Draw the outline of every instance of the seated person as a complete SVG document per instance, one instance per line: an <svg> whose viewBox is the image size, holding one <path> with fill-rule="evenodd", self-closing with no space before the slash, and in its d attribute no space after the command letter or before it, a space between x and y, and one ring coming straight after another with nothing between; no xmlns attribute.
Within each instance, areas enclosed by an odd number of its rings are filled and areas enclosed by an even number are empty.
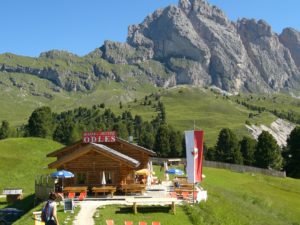
<svg viewBox="0 0 300 225"><path fill-rule="evenodd" d="M174 180L173 179L175 188L180 188L180 185L179 180L176 176Z"/></svg>

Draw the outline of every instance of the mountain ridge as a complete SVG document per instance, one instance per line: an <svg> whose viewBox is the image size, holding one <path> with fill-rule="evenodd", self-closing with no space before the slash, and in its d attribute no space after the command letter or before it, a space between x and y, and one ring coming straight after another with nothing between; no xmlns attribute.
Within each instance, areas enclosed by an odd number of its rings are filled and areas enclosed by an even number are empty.
<svg viewBox="0 0 300 225"><path fill-rule="evenodd" d="M142 23L129 26L127 39L125 43L107 41L101 46L83 57L64 51L53 50L41 53L39 57L33 58L8 54L0 54L0 75L4 76L9 73L31 74L50 81L55 85L57 90L63 89L67 91L92 91L99 80L112 80L118 82L138 82L166 88L183 84L201 86L199 87L214 86L230 92L257 92L264 93L300 90L300 33L293 28L285 28L280 35L273 32L271 26L262 20L247 19L243 18L235 22L229 20L223 11L204 0L179 0L178 6L172 5L148 15Z"/></svg>

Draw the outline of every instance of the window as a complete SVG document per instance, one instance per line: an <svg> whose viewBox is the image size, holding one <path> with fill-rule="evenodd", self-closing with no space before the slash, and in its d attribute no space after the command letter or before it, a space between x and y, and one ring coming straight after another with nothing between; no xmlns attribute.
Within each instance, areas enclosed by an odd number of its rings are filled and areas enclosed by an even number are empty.
<svg viewBox="0 0 300 225"><path fill-rule="evenodd" d="M86 173L77 173L77 183L80 184L86 184L87 178L87 177Z"/></svg>
<svg viewBox="0 0 300 225"><path fill-rule="evenodd" d="M105 177L105 179L103 179L103 172L100 173L100 184L104 185L104 182L107 186L108 185L114 184L115 180L114 182L114 172L110 171L104 171Z"/></svg>

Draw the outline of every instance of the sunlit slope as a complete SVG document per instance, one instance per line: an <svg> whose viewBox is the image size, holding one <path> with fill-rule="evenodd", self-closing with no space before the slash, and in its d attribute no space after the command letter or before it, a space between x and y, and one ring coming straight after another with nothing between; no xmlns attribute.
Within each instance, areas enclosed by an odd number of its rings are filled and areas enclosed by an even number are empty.
<svg viewBox="0 0 300 225"><path fill-rule="evenodd" d="M34 192L34 180L37 175L46 174L50 172L47 168L47 165L55 160L55 158L48 158L45 156L49 153L62 147L61 144L48 139L30 138L14 138L12 139L6 139L0 141L0 190L3 190L3 188L22 188L26 195L27 194Z"/></svg>
<svg viewBox="0 0 300 225"><path fill-rule="evenodd" d="M208 89L181 87L163 91L161 92L159 101L164 103L166 111L168 123L172 125L181 131L194 129L194 124L196 129L201 129L205 130L205 141L210 145L214 145L219 131L223 128L231 128L240 136L245 135L249 135L245 127L246 120L252 124L264 124L268 125L277 118L270 113L266 112L257 115L252 118L249 118L249 113L253 113L253 111L249 110L245 107L236 103L236 102L225 96L223 96ZM154 105L158 104L154 96L150 98L151 102L151 105L146 105L142 104L143 100L137 103L133 106L131 106L131 110L135 113L139 114L149 119L153 118L156 112Z"/></svg>

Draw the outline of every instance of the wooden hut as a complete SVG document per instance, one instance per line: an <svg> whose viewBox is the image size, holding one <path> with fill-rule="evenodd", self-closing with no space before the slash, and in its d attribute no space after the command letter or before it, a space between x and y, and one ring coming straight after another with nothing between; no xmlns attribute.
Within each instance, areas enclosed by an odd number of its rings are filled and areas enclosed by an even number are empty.
<svg viewBox="0 0 300 225"><path fill-rule="evenodd" d="M56 161L49 164L48 168L54 168L58 170L67 170L73 172L76 176L73 178L64 179L64 186L89 186L87 187L100 186L103 184L103 176L105 176L106 184L114 186L120 186L124 184L129 184L134 182L134 171L146 168L150 157L155 155L155 152L124 140L116 137L114 141L95 143L85 143L81 141L48 154L47 157L57 157Z"/></svg>

